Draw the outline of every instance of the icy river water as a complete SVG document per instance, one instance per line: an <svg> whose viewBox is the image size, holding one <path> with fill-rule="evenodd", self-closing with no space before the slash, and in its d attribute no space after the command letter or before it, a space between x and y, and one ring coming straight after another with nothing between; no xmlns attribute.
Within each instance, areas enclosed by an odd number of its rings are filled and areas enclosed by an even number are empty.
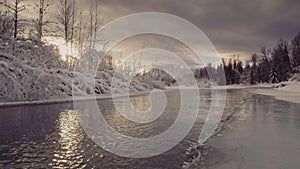
<svg viewBox="0 0 300 169"><path fill-rule="evenodd" d="M77 113L74 109L72 103L41 105L10 107L0 108L0 168L63 168L67 169L74 168L99 168L103 169L110 168L158 168L171 169L182 168L183 164L192 161L191 149L197 145L198 139L212 99L210 90L200 90L201 97L199 113L196 121L190 133L176 146L170 150L160 155L148 158L136 159L120 157L104 150L90 139L86 135L80 124ZM116 110L113 102L109 99L97 101L100 108L104 117L110 125L118 131L132 137L147 137L156 135L168 129L177 117L180 103L180 93L176 90L165 92L168 103L163 114L158 119L153 122L144 124L140 124L129 121L120 115ZM242 103L249 94L246 90L239 89L227 90L226 104L225 108L224 117L228 116L235 109ZM131 103L138 109L143 110L149 108L149 95L131 96ZM272 105L268 105L269 96L260 96L265 98L266 106L271 106L277 103L272 102ZM281 109L285 109L289 106L287 102ZM223 95L224 93L221 89L218 94ZM254 104L252 101L248 104Z"/></svg>

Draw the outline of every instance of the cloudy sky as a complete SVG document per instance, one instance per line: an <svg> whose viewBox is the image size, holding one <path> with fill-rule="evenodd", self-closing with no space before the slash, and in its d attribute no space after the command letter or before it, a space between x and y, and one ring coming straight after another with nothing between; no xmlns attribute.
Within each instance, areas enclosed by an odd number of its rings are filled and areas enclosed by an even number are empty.
<svg viewBox="0 0 300 169"><path fill-rule="evenodd" d="M220 55L225 56L232 54L239 54L245 58L255 52L259 52L261 47L264 46L271 48L279 38L282 38L288 40L300 30L300 0L254 0L250 1L242 0L163 0L99 0L102 6L104 22L107 23L122 16L139 12L160 12L172 14L183 18L194 24L207 35L215 46Z"/></svg>

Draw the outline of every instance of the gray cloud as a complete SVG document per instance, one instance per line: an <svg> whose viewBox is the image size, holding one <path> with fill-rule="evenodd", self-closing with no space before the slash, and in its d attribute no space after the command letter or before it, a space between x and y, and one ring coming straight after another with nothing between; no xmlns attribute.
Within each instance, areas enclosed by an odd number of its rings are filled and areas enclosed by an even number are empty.
<svg viewBox="0 0 300 169"><path fill-rule="evenodd" d="M184 1L178 0L98 0L102 5L104 18L106 23L122 16L138 12L161 12L173 14L188 20L201 29L211 40L216 47L219 53L229 54L230 53L239 53L246 56L259 51L261 46L272 47L280 37L287 40L294 36L298 30L300 30L300 0L254 0L250 1L240 0L188 0Z"/></svg>

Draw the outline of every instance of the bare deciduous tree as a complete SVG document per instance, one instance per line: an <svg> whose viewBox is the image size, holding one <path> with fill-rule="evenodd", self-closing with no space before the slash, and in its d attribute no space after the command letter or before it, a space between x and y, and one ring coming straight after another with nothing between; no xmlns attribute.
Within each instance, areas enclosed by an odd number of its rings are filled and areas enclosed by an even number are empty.
<svg viewBox="0 0 300 169"><path fill-rule="evenodd" d="M97 33L100 28L102 24L103 19L101 15L100 5L97 0L96 0L91 3L90 10L90 23L89 27L90 27L89 33L90 43L89 47L94 50L97 40Z"/></svg>
<svg viewBox="0 0 300 169"><path fill-rule="evenodd" d="M7 8L8 8L11 13L13 14L14 18L14 33L13 35L15 39L18 35L19 31L19 26L20 22L19 24L20 18L19 20L21 12L25 10L26 9L26 5L22 2L25 2L25 0L12 0L11 3L9 3L6 1L1 1L0 4L1 4Z"/></svg>
<svg viewBox="0 0 300 169"><path fill-rule="evenodd" d="M36 26L37 36L38 39L42 39L43 33L43 27L48 23L50 22L46 21L45 22L45 17L48 13L49 12L49 8L52 4L52 1L50 0L34 0L35 5L34 5L33 9L35 10L38 15L38 17L35 21Z"/></svg>
<svg viewBox="0 0 300 169"><path fill-rule="evenodd" d="M73 18L76 16L73 16L73 5L74 1L70 0L60 0L58 4L57 9L58 9L56 17L61 30L62 30L64 39L66 44L67 44L70 42L72 33L72 24Z"/></svg>
<svg viewBox="0 0 300 169"><path fill-rule="evenodd" d="M78 37L77 42L78 52L79 56L81 56L83 51L84 43L84 42L86 38L85 38L87 35L88 34L87 25L84 19L83 13L81 10L79 14L78 25Z"/></svg>
<svg viewBox="0 0 300 169"><path fill-rule="evenodd" d="M0 5L0 33L1 35L5 35L12 36L13 34L13 18L9 13L9 12L6 8L1 2Z"/></svg>

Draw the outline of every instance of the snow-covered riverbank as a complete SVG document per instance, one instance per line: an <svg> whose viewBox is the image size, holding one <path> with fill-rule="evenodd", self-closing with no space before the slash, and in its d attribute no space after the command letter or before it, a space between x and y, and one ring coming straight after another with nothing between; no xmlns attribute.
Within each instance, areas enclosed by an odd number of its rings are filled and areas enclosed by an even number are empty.
<svg viewBox="0 0 300 169"><path fill-rule="evenodd" d="M55 98L45 99L26 101L27 100L19 101L4 101L0 102L0 108L3 107L19 106L28 105L38 105L53 104L66 103L70 103L74 101L74 100L79 101L93 100L94 99L99 100L103 100L112 99L112 95L110 93L106 94L97 94L93 95L77 96L74 97L70 96L66 96L59 98ZM270 91L272 87L268 85L247 86L246 85L240 86L242 85L231 85L229 86L218 86L213 89L216 90L222 90L243 89L250 89L250 91ZM152 90L150 89L145 89L141 91L137 91L126 93L122 93L114 94L114 97L119 97L136 96L149 94ZM189 89L195 89L197 88L185 87L173 86L171 87L165 87L163 90L166 92L174 90ZM213 90L210 88L198 88L196 89L203 90ZM258 88L260 89L255 89ZM262 89L265 88L267 89Z"/></svg>
<svg viewBox="0 0 300 169"><path fill-rule="evenodd" d="M135 76L132 80L122 76L115 77L114 70L108 69L93 71L73 71L61 58L55 47L37 40L20 38L15 39L8 37L0 37L0 102L26 103L63 102L69 101L72 95L88 97L91 95L103 95L113 93L121 93L125 90L131 92L137 92L146 91L154 89L164 89L164 85L155 79L148 77ZM102 98L106 96L98 96ZM7 105L11 103L3 103ZM114 83L112 84L113 79L114 77Z"/></svg>
<svg viewBox="0 0 300 169"><path fill-rule="evenodd" d="M279 84L278 83L276 88L268 89L249 89L250 92L257 94L267 95L275 97L277 99L291 102L296 103L300 103L300 74L298 73L296 73L288 82L284 82Z"/></svg>
<svg viewBox="0 0 300 169"><path fill-rule="evenodd" d="M300 84L299 82L295 82L295 83L288 84L287 86L281 88L267 89L249 89L250 92L257 94L267 95L272 96L279 100L282 100L291 102L296 103L300 103L300 93L299 88L300 90Z"/></svg>
<svg viewBox="0 0 300 169"><path fill-rule="evenodd" d="M86 96L78 96L74 97L70 96L65 98L57 99L38 100L34 101L25 101L7 102L0 102L0 108L3 107L19 106L30 105L38 105L53 104L66 103L70 103L74 101L82 101L95 100L93 99L99 100L103 100L112 99L112 95L110 94L100 94L102 95ZM139 92L131 92L128 94L114 94L114 97L118 97L117 98L121 97L125 97L130 96L130 97L135 96L137 96L149 94L150 91L141 91Z"/></svg>

